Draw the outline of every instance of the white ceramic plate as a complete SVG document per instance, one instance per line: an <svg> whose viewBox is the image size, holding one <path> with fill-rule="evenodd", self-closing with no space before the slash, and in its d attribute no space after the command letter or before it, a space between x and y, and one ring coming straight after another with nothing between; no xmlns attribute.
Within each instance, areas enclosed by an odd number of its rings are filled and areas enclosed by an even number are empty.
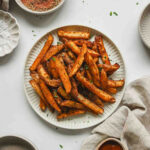
<svg viewBox="0 0 150 150"><path fill-rule="evenodd" d="M33 14L42 15L49 14L55 11L61 7L65 1L66 0L61 0L61 2L55 7L46 11L34 11L28 8L23 4L21 0L15 0L18 5L24 10L28 12Z"/></svg>
<svg viewBox="0 0 150 150"><path fill-rule="evenodd" d="M96 125L100 123L110 116L116 109L119 105L121 101L124 91L125 86L115 95L114 96L116 99L116 103L112 104L109 104L104 107L104 111L105 110L103 115L95 116L91 114L87 114L71 118L66 119L59 121L56 119L56 115L54 112L54 114L50 112L47 110L46 112L42 112L39 107L39 98L37 94L36 94L34 90L29 83L29 81L31 78L29 74L29 68L39 53L45 42L47 38L50 33L54 36L55 41L54 42L55 45L58 41L57 32L58 29L54 29L46 34L38 40L32 48L27 57L24 70L24 85L25 91L28 101L32 107L35 112L42 118L49 123L54 125L55 126L67 129L81 129L90 127ZM91 40L94 40L94 36L97 35L102 35L103 37L105 46L109 56L112 61L112 64L116 63L120 64L120 68L117 72L113 74L112 78L117 80L125 78L125 67L123 59L118 49L112 41L106 36L100 32L94 29L88 27L82 26L72 25L74 26L66 26L61 28L65 30L78 31L88 31L92 34Z"/></svg>
<svg viewBox="0 0 150 150"><path fill-rule="evenodd" d="M141 16L139 23L139 32L142 40L145 45L150 49L150 3L144 10Z"/></svg>
<svg viewBox="0 0 150 150"><path fill-rule="evenodd" d="M19 28L18 24L16 20L11 14L0 10L0 57L5 56L5 55L10 53L15 49L18 44L19 38Z"/></svg>

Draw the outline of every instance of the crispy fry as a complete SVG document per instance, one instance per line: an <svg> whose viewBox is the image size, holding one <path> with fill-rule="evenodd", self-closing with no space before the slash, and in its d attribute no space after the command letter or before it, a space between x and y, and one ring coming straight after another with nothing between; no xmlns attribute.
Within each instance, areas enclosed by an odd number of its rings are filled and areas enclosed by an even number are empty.
<svg viewBox="0 0 150 150"><path fill-rule="evenodd" d="M70 73L69 72L69 77L70 77L74 76L79 69L83 63L85 54L87 53L87 48L86 44L83 44L82 50L80 54L78 56L74 64L73 65L73 66Z"/></svg>
<svg viewBox="0 0 150 150"><path fill-rule="evenodd" d="M96 58L100 56L101 55L93 50L89 49L88 48L88 52L92 57L96 57Z"/></svg>
<svg viewBox="0 0 150 150"><path fill-rule="evenodd" d="M67 53L74 62L76 59L76 57L72 51L68 51Z"/></svg>
<svg viewBox="0 0 150 150"><path fill-rule="evenodd" d="M41 97L40 100L40 104L39 105L42 111L45 111L46 110L46 106Z"/></svg>
<svg viewBox="0 0 150 150"><path fill-rule="evenodd" d="M115 102L115 100L112 96L105 92L99 89L93 84L90 82L78 72L76 76L77 80L83 84L84 86L94 94L95 94L104 101L109 102L113 102L111 103Z"/></svg>
<svg viewBox="0 0 150 150"><path fill-rule="evenodd" d="M77 84L74 78L71 78L72 87L71 92L72 93L74 93L74 95L78 95L78 91Z"/></svg>
<svg viewBox="0 0 150 150"><path fill-rule="evenodd" d="M104 110L103 109L99 107L88 99L83 96L82 95L78 93L78 95L74 95L74 98L84 105L88 108L90 109L97 114L103 114ZM72 94L74 94L73 92Z"/></svg>
<svg viewBox="0 0 150 150"><path fill-rule="evenodd" d="M87 111L83 110L70 110L70 111L66 113L62 113L57 116L57 119L62 119L73 116L81 114L83 114Z"/></svg>
<svg viewBox="0 0 150 150"><path fill-rule="evenodd" d="M56 45L51 47L44 57L43 59L43 63L44 62L48 60L53 56L60 52L64 47L64 44L59 44L61 45Z"/></svg>
<svg viewBox="0 0 150 150"><path fill-rule="evenodd" d="M118 87L122 87L124 85L125 81L123 80L108 80L108 87L117 88Z"/></svg>
<svg viewBox="0 0 150 150"><path fill-rule="evenodd" d="M67 73L65 69L65 66L60 62L59 58L55 57L55 61L57 72L58 72L62 82L66 91L66 93L70 93L71 89L71 85L70 80Z"/></svg>
<svg viewBox="0 0 150 150"><path fill-rule="evenodd" d="M38 83L40 78L37 72L36 71L32 71L30 74L30 76L33 77L31 78L37 82L35 83Z"/></svg>
<svg viewBox="0 0 150 150"><path fill-rule="evenodd" d="M90 98L94 103L100 107L102 107L103 109L104 105L100 98L97 96L91 93L88 93L89 100Z"/></svg>
<svg viewBox="0 0 150 150"><path fill-rule="evenodd" d="M70 100L66 100L62 102L61 105L61 106L65 107L64 106L66 107L78 109L85 110L86 108L83 104Z"/></svg>
<svg viewBox="0 0 150 150"><path fill-rule="evenodd" d="M57 90L57 91L63 98L67 99L71 99L71 96L68 94L66 92L61 85Z"/></svg>
<svg viewBox="0 0 150 150"><path fill-rule="evenodd" d="M97 52L98 52L97 43L94 41L93 43L92 50L93 50Z"/></svg>
<svg viewBox="0 0 150 150"><path fill-rule="evenodd" d="M89 81L92 81L92 75L90 73L88 69L86 69L86 74Z"/></svg>
<svg viewBox="0 0 150 150"><path fill-rule="evenodd" d="M115 88L107 88L107 91L112 94L116 94L117 93L117 89Z"/></svg>
<svg viewBox="0 0 150 150"><path fill-rule="evenodd" d="M53 108L59 112L61 112L61 110L57 104L53 96L50 91L46 85L43 80L40 79L39 83L41 90L47 101Z"/></svg>
<svg viewBox="0 0 150 150"><path fill-rule="evenodd" d="M29 82L39 96L44 100L45 99L42 92L41 91L40 87L39 86L36 82L35 80L30 80Z"/></svg>
<svg viewBox="0 0 150 150"><path fill-rule="evenodd" d="M110 65L111 64L109 59L108 55L104 46L103 40L101 36L96 36L95 38L96 44L97 42L98 49L102 59L103 63L106 64Z"/></svg>
<svg viewBox="0 0 150 150"><path fill-rule="evenodd" d="M69 57L67 53L63 52L62 55L62 57L65 63L69 65L70 63L72 65L74 63L72 59Z"/></svg>
<svg viewBox="0 0 150 150"><path fill-rule="evenodd" d="M52 59L54 58L50 59L50 61L46 63L48 63L47 69L48 67L48 70L52 76L53 78L58 79L59 77L59 75L56 69L55 61Z"/></svg>
<svg viewBox="0 0 150 150"><path fill-rule="evenodd" d="M58 30L58 35L59 37L63 37L69 39L89 39L90 37L90 33L88 32L80 32L68 31Z"/></svg>
<svg viewBox="0 0 150 150"><path fill-rule="evenodd" d="M47 85L54 87L58 87L60 85L61 81L57 79L58 80L52 79L51 80L49 75L43 66L43 65L40 64L37 69L39 75L41 79L43 79Z"/></svg>
<svg viewBox="0 0 150 150"><path fill-rule="evenodd" d="M100 87L100 77L98 68L91 55L87 52L85 58L85 60L89 67L89 70L91 74L93 77L93 81L96 86Z"/></svg>
<svg viewBox="0 0 150 150"><path fill-rule="evenodd" d="M30 71L32 71L36 70L37 67L40 63L43 58L50 47L53 41L53 39L52 35L49 35L48 39L45 44L43 48L39 54L30 68Z"/></svg>
<svg viewBox="0 0 150 150"><path fill-rule="evenodd" d="M81 46L85 43L86 44L88 48L92 48L93 47L93 43L91 41L83 40L74 40L74 42L77 46Z"/></svg>
<svg viewBox="0 0 150 150"><path fill-rule="evenodd" d="M100 73L101 77L100 79L101 83L101 85L102 89L106 89L108 84L108 78L106 73L103 68Z"/></svg>
<svg viewBox="0 0 150 150"><path fill-rule="evenodd" d="M54 98L58 105L60 105L62 102L63 101L61 97L58 95L56 90L53 90L52 93Z"/></svg>

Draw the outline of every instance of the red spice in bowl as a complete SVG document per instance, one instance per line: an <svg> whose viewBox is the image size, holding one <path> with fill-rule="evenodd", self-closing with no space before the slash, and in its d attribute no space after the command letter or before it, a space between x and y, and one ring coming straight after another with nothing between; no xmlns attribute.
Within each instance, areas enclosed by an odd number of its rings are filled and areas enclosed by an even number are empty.
<svg viewBox="0 0 150 150"><path fill-rule="evenodd" d="M34 11L46 11L55 7L62 1L60 0L21 0L24 5L28 8Z"/></svg>

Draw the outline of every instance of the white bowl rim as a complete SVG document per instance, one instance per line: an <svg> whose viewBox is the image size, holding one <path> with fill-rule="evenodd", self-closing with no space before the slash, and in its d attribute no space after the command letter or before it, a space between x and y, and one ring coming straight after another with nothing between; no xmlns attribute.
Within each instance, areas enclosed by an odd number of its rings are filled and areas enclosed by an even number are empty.
<svg viewBox="0 0 150 150"><path fill-rule="evenodd" d="M9 52L3 53L3 55L0 55L0 57L2 57L9 54L13 52L13 51L18 45L20 37L20 28L16 18L13 16L11 16L13 15L8 12L1 10L0 11L1 12L4 14L6 14L10 16L10 18L14 19L15 22L17 27L18 27L18 39L15 45L14 46Z"/></svg>
<svg viewBox="0 0 150 150"><path fill-rule="evenodd" d="M4 135L0 136L0 140L4 138L8 138L11 137L20 139L29 144L35 149L33 150L39 150L36 145L32 143L32 141L25 137L21 135L15 135L11 134L13 135Z"/></svg>
<svg viewBox="0 0 150 150"><path fill-rule="evenodd" d="M19 7L20 5L20 9L21 8L27 12L38 15L44 15L49 14L57 10L58 9L64 4L65 0L61 0L61 2L55 7L46 11L34 11L26 7L21 1L22 0L19 0L20 2L19 4L18 0L16 0L15 0L18 5ZM23 4L20 4L21 3Z"/></svg>
<svg viewBox="0 0 150 150"><path fill-rule="evenodd" d="M109 141L114 141L118 143L123 149L124 150L128 150L121 141L117 138L111 137L112 138L107 138L101 141L98 145L95 150L99 150L100 147L105 143Z"/></svg>
<svg viewBox="0 0 150 150"><path fill-rule="evenodd" d="M25 72L25 69L26 63L29 57L30 53L33 48L40 40L41 39L46 35L54 30L57 30L61 28L64 28L72 26L76 26L88 28L95 30L99 32L111 41L114 45L118 51L118 52L120 55L123 61L124 69L124 75L126 80L126 65L121 52L117 45L113 42L109 36L103 32L102 32L98 29L94 27L94 28L90 26L75 24L68 24L70 25L59 26L52 28L47 32L40 37L33 45L29 51L26 57L24 65L24 68L23 68ZM23 84L24 88L25 94L27 100L30 105L30 106L34 111L37 115L38 116L42 119L47 123L55 127L55 126L61 128L61 129L74 130L80 130L89 128L97 125L100 124L100 123L98 123L94 125L89 125L85 127L74 128L64 127L63 126L54 124L49 122L47 118L46 120L42 115L39 115L38 111L35 110L31 104L29 100L29 97L27 93L25 83L25 78L24 80L24 86ZM122 94L120 102L118 105L119 106L115 108L113 112L113 113L112 113L105 118L104 118L102 122L101 120L101 123L106 120L108 118L118 109L120 105L119 105L121 102L124 95L124 94L126 87L126 81L125 79L125 83L124 85Z"/></svg>
<svg viewBox="0 0 150 150"><path fill-rule="evenodd" d="M138 25L138 29L140 34L140 36L144 44L150 49L150 45L148 44L147 43L143 37L142 35L141 26L142 18L146 10L150 7L150 2L144 9L141 14L140 17Z"/></svg>

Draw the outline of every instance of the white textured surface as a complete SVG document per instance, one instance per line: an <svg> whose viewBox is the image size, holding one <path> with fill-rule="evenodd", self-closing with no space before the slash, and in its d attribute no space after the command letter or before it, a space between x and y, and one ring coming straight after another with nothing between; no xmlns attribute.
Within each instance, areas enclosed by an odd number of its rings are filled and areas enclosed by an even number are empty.
<svg viewBox="0 0 150 150"><path fill-rule="evenodd" d="M8 13L3 11L0 11L0 57L5 56L7 54L11 53L17 45L19 40L19 28L17 23L14 17Z"/></svg>
<svg viewBox="0 0 150 150"><path fill-rule="evenodd" d="M141 37L145 45L150 49L150 3L144 10L141 17L139 24L139 31L141 35Z"/></svg>
<svg viewBox="0 0 150 150"><path fill-rule="evenodd" d="M20 41L18 46L12 54L0 60L0 131L0 135L11 134L19 134L28 138L41 150L61 150L58 144L63 144L63 150L79 150L82 142L91 132L92 128L88 129L74 131L70 130L55 129L55 128L44 121L34 112L28 103L25 94L23 85L24 83L24 66L25 60L33 44L44 34L52 29L69 24L80 24L92 27L99 30L104 33L113 40L121 52L125 62L127 74L126 75L128 83L142 76L150 73L150 51L145 48L142 43L138 31L138 26L139 18L143 10L149 2L149 0L139 0L139 5L136 6L137 0L87 0L83 4L82 0L66 0L62 8L50 15L39 17L30 14L24 11L12 0L10 11L17 19L20 26ZM109 16L110 11L114 11L118 12L119 16Z"/></svg>
<svg viewBox="0 0 150 150"><path fill-rule="evenodd" d="M101 122L108 117L115 111L119 104L122 98L124 89L125 86L119 90L117 94L114 95L115 98L117 103L105 105L104 110L104 114L102 115L97 116L90 114L86 114L75 117L70 118L59 121L56 118L56 113L51 113L48 109L46 112L42 112L39 107L39 98L37 94L36 94L34 90L29 83L31 79L30 75L29 68L32 64L39 53L47 38L49 33L48 33L39 40L33 47L29 53L29 54L26 61L25 68L24 76L25 84L25 91L29 102L32 107L37 113L40 117L41 117L46 121L58 127L60 127L68 129L81 129L89 127L96 125ZM117 63L121 66L120 67L119 70L115 73L113 74L112 78L117 80L121 79L125 79L125 69L124 62L121 55L119 51L112 41L110 40L104 35L98 31L95 30L87 27L81 26L69 26L65 27L62 27L63 30L68 31L81 31L90 32L91 34L91 40L94 40L95 35L102 35L104 40L104 44L109 56L110 60L112 60L112 64ZM50 31L54 38L56 44L59 39L57 35L57 29L53 29L55 30Z"/></svg>

